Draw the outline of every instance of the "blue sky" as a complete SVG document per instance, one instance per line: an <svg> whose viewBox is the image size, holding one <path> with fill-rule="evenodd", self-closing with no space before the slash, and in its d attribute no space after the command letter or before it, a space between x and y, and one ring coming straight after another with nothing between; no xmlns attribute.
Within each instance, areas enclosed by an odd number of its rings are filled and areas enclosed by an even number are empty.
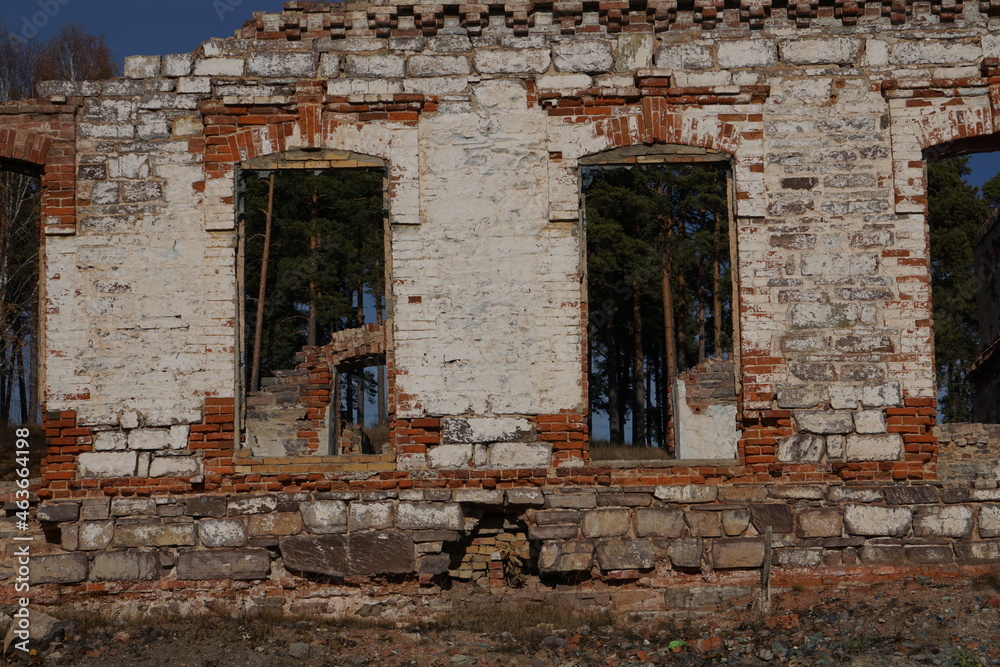
<svg viewBox="0 0 1000 667"><path fill-rule="evenodd" d="M281 11L284 0L1 0L0 5L0 20L12 34L31 37L34 30L38 30L38 38L47 39L62 25L73 22L85 24L92 33L103 33L119 61L130 55L157 55L190 52L207 39L230 36L256 11Z"/></svg>

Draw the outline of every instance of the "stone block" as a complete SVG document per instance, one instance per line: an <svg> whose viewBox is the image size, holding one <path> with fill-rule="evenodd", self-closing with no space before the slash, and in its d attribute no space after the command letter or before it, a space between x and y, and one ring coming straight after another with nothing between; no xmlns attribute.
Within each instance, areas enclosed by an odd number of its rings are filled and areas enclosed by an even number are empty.
<svg viewBox="0 0 1000 667"><path fill-rule="evenodd" d="M160 56L133 56L125 58L125 64L123 72L125 77L131 79L145 79L158 77L160 74L161 60Z"/></svg>
<svg viewBox="0 0 1000 667"><path fill-rule="evenodd" d="M831 508L813 508L801 510L797 513L797 527L796 534L802 538L815 538L840 537L843 532L843 518L838 510Z"/></svg>
<svg viewBox="0 0 1000 667"><path fill-rule="evenodd" d="M116 497L111 500L110 509L111 515L116 517L129 516L156 516L156 501L151 498L126 498Z"/></svg>
<svg viewBox="0 0 1000 667"><path fill-rule="evenodd" d="M750 601L755 593L755 589L749 586L710 586L699 585L689 588L679 587L669 588L665 591L664 600L667 609L693 611L728 611L739 605Z"/></svg>
<svg viewBox="0 0 1000 667"><path fill-rule="evenodd" d="M854 413L855 430L860 434L877 434L886 432L886 419L884 411L880 410L861 410Z"/></svg>
<svg viewBox="0 0 1000 667"><path fill-rule="evenodd" d="M721 514L723 532L728 536L737 536L742 534L747 528L750 522L751 514L750 509L739 509L737 510L723 510Z"/></svg>
<svg viewBox="0 0 1000 667"><path fill-rule="evenodd" d="M825 450L826 440L823 436L800 433L786 438L779 442L777 452L777 460L781 462L817 462L821 461Z"/></svg>
<svg viewBox="0 0 1000 667"><path fill-rule="evenodd" d="M777 390L777 404L779 408L787 409L798 408L814 408L821 407L826 400L826 388L822 385L806 384L808 385L789 385L779 386Z"/></svg>
<svg viewBox="0 0 1000 667"><path fill-rule="evenodd" d="M583 536L587 538L594 538L615 537L624 535L628 532L630 520L628 509L599 509L584 512L581 527Z"/></svg>
<svg viewBox="0 0 1000 667"><path fill-rule="evenodd" d="M723 69L731 69L757 67L770 67L776 64L778 60L777 45L770 40L758 39L750 40L734 40L717 43L718 66Z"/></svg>
<svg viewBox="0 0 1000 667"><path fill-rule="evenodd" d="M270 557L266 549L235 549L233 550L187 551L179 554L176 566L177 578L181 580L256 580L265 579L270 571Z"/></svg>
<svg viewBox="0 0 1000 667"><path fill-rule="evenodd" d="M828 387L830 399L830 407L836 410L852 410L857 409L860 392L860 388L853 385L833 384Z"/></svg>
<svg viewBox="0 0 1000 667"><path fill-rule="evenodd" d="M372 531L351 535L333 535L289 537L281 540L279 546L285 567L291 571L337 577L360 575L405 574L415 571L414 541L405 533L395 532L376 532Z"/></svg>
<svg viewBox="0 0 1000 667"><path fill-rule="evenodd" d="M712 541L712 561L714 569L735 569L756 568L762 565L765 551L764 538L724 538Z"/></svg>
<svg viewBox="0 0 1000 667"><path fill-rule="evenodd" d="M795 410L793 415L800 431L815 434L845 434L850 433L854 430L854 426L851 413L844 411L811 411Z"/></svg>
<svg viewBox="0 0 1000 667"><path fill-rule="evenodd" d="M887 507L871 505L848 504L845 509L844 517L846 532L852 535L871 536L891 536L898 537L905 536L910 530L913 512L910 508L900 507Z"/></svg>
<svg viewBox="0 0 1000 667"><path fill-rule="evenodd" d="M39 521L45 523L57 523L78 521L80 513L80 506L76 503L59 503L57 504L49 504L38 507L36 516Z"/></svg>
<svg viewBox="0 0 1000 667"><path fill-rule="evenodd" d="M594 493L554 493L546 497L546 505L551 508L578 508L583 509L596 507L596 497Z"/></svg>
<svg viewBox="0 0 1000 667"><path fill-rule="evenodd" d="M904 552L907 562L918 564L941 564L954 562L955 557L951 545L904 545Z"/></svg>
<svg viewBox="0 0 1000 667"><path fill-rule="evenodd" d="M615 72L624 73L629 73L639 69L652 68L655 43L655 37L651 34L643 34L631 33L631 34L618 34L618 45L613 68Z"/></svg>
<svg viewBox="0 0 1000 667"><path fill-rule="evenodd" d="M476 69L483 74L501 74L540 73L544 72L549 68L551 57L549 49L535 49L527 48L509 49L481 48L476 50L474 58Z"/></svg>
<svg viewBox="0 0 1000 667"><path fill-rule="evenodd" d="M451 557L447 554L428 554L420 557L417 562L417 570L418 574L431 575L443 574L449 570Z"/></svg>
<svg viewBox="0 0 1000 667"><path fill-rule="evenodd" d="M903 443L899 433L887 433L883 434L871 434L867 435L853 434L846 436L845 454L848 461L881 461L898 460L902 457Z"/></svg>
<svg viewBox="0 0 1000 667"><path fill-rule="evenodd" d="M825 37L817 39L791 39L780 43L781 59L786 62L797 65L809 65L830 64L849 65L856 64L860 55L861 39L849 37Z"/></svg>
<svg viewBox="0 0 1000 667"><path fill-rule="evenodd" d="M238 77L243 77L245 63L242 58L206 58L204 59L199 59L194 63L193 74L197 76Z"/></svg>
<svg viewBox="0 0 1000 667"><path fill-rule="evenodd" d="M859 550L860 561L867 565L900 565L905 563L906 557L905 548L901 545L873 544L867 544Z"/></svg>
<svg viewBox="0 0 1000 667"><path fill-rule="evenodd" d="M470 65L467 57L455 55L415 55L410 57L407 66L407 76L412 77L464 76L470 73Z"/></svg>
<svg viewBox="0 0 1000 667"><path fill-rule="evenodd" d="M154 478L165 477L186 477L201 475L201 462L199 458L195 456L155 456L150 463L149 472L149 476Z"/></svg>
<svg viewBox="0 0 1000 667"><path fill-rule="evenodd" d="M650 505L652 501L652 496L647 493L614 493L598 493L596 497L598 506L631 507L646 507Z"/></svg>
<svg viewBox="0 0 1000 667"><path fill-rule="evenodd" d="M961 564L995 564L1000 562L1000 540L982 540L984 541L955 542L954 547L957 562Z"/></svg>
<svg viewBox="0 0 1000 667"><path fill-rule="evenodd" d="M122 451L127 449L128 441L128 437L126 433L118 431L105 431L96 433L93 438L93 449L98 452L109 451Z"/></svg>
<svg viewBox="0 0 1000 667"><path fill-rule="evenodd" d="M96 553L90 566L90 577L93 582L112 581L152 581L158 579L161 575L162 569L158 553L154 551L104 551Z"/></svg>
<svg viewBox="0 0 1000 667"><path fill-rule="evenodd" d="M355 575L374 575L407 574L415 572L414 543L410 536L401 532L365 532L350 536L349 549L351 573Z"/></svg>
<svg viewBox="0 0 1000 667"><path fill-rule="evenodd" d="M273 537L296 535L302 532L303 526L302 517L299 512L272 512L274 513L250 515L247 534L252 537L268 536Z"/></svg>
<svg viewBox="0 0 1000 667"><path fill-rule="evenodd" d="M363 55L349 54L344 56L343 61L345 74L357 77L382 78L403 78L405 74L405 57L398 55Z"/></svg>
<svg viewBox="0 0 1000 667"><path fill-rule="evenodd" d="M672 540L668 548L668 553L671 563L674 568L690 569L700 569L702 563L703 553L703 541L699 538L687 539L682 539Z"/></svg>
<svg viewBox="0 0 1000 667"><path fill-rule="evenodd" d="M670 503L687 504L705 503L715 501L718 494L718 488L714 486L689 484L683 485L659 486L655 488L654 495L659 500Z"/></svg>
<svg viewBox="0 0 1000 667"><path fill-rule="evenodd" d="M682 536L685 527L684 512L678 509L648 508L637 508L634 514L635 531L637 536L644 537L678 538Z"/></svg>
<svg viewBox="0 0 1000 667"><path fill-rule="evenodd" d="M711 69L714 65L712 52L710 47L697 44L666 44L656 52L655 63L657 68L676 70L704 70Z"/></svg>
<svg viewBox="0 0 1000 667"><path fill-rule="evenodd" d="M458 469L469 468L473 460L473 446L469 444L445 444L427 448L427 458L429 467L436 469Z"/></svg>
<svg viewBox="0 0 1000 667"><path fill-rule="evenodd" d="M341 533L346 532L348 524L348 515L347 506L343 501L331 500L321 500L319 501L301 503L299 509L303 522L308 532L315 534Z"/></svg>
<svg viewBox="0 0 1000 667"><path fill-rule="evenodd" d="M764 534L769 526L774 534L792 533L794 529L793 515L790 507L786 504L768 503L752 504L750 508L754 527L759 533Z"/></svg>
<svg viewBox="0 0 1000 667"><path fill-rule="evenodd" d="M32 556L30 563L29 584L59 583L63 584L76 583L83 581L87 578L89 570L88 555L81 553Z"/></svg>
<svg viewBox="0 0 1000 667"><path fill-rule="evenodd" d="M540 571L544 573L563 572L582 572L589 571L593 565L594 555L594 549L591 543L579 541L546 541L542 546L539 553L538 564Z"/></svg>
<svg viewBox="0 0 1000 667"><path fill-rule="evenodd" d="M614 62L611 44L605 41L587 38L583 39L571 39L555 43L553 47L554 56L553 63L557 71L566 72L585 72L602 73L610 70Z"/></svg>
<svg viewBox="0 0 1000 667"><path fill-rule="evenodd" d="M110 498L86 498L81 501L80 510L80 521L107 520L110 516Z"/></svg>
<svg viewBox="0 0 1000 667"><path fill-rule="evenodd" d="M596 555L599 566L603 571L633 569L644 570L653 568L655 564L655 558L652 543L646 539L616 539L614 540L601 540L596 543Z"/></svg>
<svg viewBox="0 0 1000 667"><path fill-rule="evenodd" d="M126 452L84 452L77 455L77 468L79 477L93 479L131 477L136 473L138 453L128 451Z"/></svg>
<svg viewBox="0 0 1000 667"><path fill-rule="evenodd" d="M534 430L530 421L525 418L503 417L457 417L442 419L442 442L446 444L453 443L465 443L478 444L508 442L531 442L534 438Z"/></svg>
<svg viewBox="0 0 1000 667"><path fill-rule="evenodd" d="M514 488L505 490L505 501L507 505L529 507L540 507L545 505L545 499L543 494L540 489L527 488Z"/></svg>
<svg viewBox="0 0 1000 667"><path fill-rule="evenodd" d="M948 505L944 506L918 507L913 519L913 532L916 537L942 537L963 538L971 534L973 526L973 511L971 507L964 505Z"/></svg>
<svg viewBox="0 0 1000 667"><path fill-rule="evenodd" d="M540 510L535 513L535 520L538 525L567 524L579 524L582 518L582 512L574 510L552 509L548 510Z"/></svg>
<svg viewBox="0 0 1000 667"><path fill-rule="evenodd" d="M409 530L464 530L464 516L460 505L456 503L412 503L400 502L396 509L396 523L399 528Z"/></svg>
<svg viewBox="0 0 1000 667"><path fill-rule="evenodd" d="M685 513L685 519L692 537L720 537L722 534L722 526L720 513L715 511L691 511Z"/></svg>
<svg viewBox="0 0 1000 667"><path fill-rule="evenodd" d="M897 406L902 403L902 396L899 382L889 382L889 383L874 385L866 385L862 387L860 399L861 404L866 408L875 408Z"/></svg>
<svg viewBox="0 0 1000 667"><path fill-rule="evenodd" d="M392 528L394 519L394 507L392 502L382 501L380 502L351 502L349 509L349 527L351 531L360 530L382 530ZM460 530L459 527L452 530Z"/></svg>
<svg viewBox="0 0 1000 667"><path fill-rule="evenodd" d="M328 79L337 77L340 73L340 55L336 53L320 53L319 71L318 74L320 78L324 78Z"/></svg>
<svg viewBox="0 0 1000 667"><path fill-rule="evenodd" d="M940 493L937 487L929 485L887 485L881 490L888 504L897 505L935 504L939 502L940 498Z"/></svg>
<svg viewBox="0 0 1000 667"><path fill-rule="evenodd" d="M198 534L203 546L210 548L237 547L244 547L247 543L247 530L242 520L238 519L204 519L198 523Z"/></svg>
<svg viewBox="0 0 1000 667"><path fill-rule="evenodd" d="M777 549L773 552L775 564L781 567L792 568L813 568L819 566L823 561L824 549L816 547L810 548L785 548Z"/></svg>
<svg viewBox="0 0 1000 667"><path fill-rule="evenodd" d="M77 551L79 546L79 524L75 523L67 523L59 526L60 547L65 551Z"/></svg>
<svg viewBox="0 0 1000 667"><path fill-rule="evenodd" d="M104 521L85 521L80 523L78 527L78 549L85 551L96 551L106 549L111 542L115 529L115 523L111 520Z"/></svg>
<svg viewBox="0 0 1000 667"><path fill-rule="evenodd" d="M890 46L889 64L904 66L936 64L967 63L974 63L983 54L977 40L973 43L949 39L923 39L919 40L901 40Z"/></svg>
<svg viewBox="0 0 1000 667"><path fill-rule="evenodd" d="M273 512L277 507L277 500L275 496L271 495L262 495L258 496L250 495L232 497L228 502L228 511L231 516L255 514Z"/></svg>
<svg viewBox="0 0 1000 667"><path fill-rule="evenodd" d="M162 56L161 67L161 75L167 77L181 77L190 75L195 57L193 54L187 53L182 54L174 54Z"/></svg>
<svg viewBox="0 0 1000 667"><path fill-rule="evenodd" d="M170 448L170 433L168 429L153 429L146 428L132 430L128 435L128 445L131 450L161 450Z"/></svg>
<svg viewBox="0 0 1000 667"><path fill-rule="evenodd" d="M549 467L551 463L552 451L551 445L546 443L497 443L489 445L486 458L486 467L490 469L499 469L542 468Z"/></svg>
<svg viewBox="0 0 1000 667"><path fill-rule="evenodd" d="M270 78L315 78L317 70L317 55L313 53L283 51L270 53L254 53L247 59L247 76Z"/></svg>
<svg viewBox="0 0 1000 667"><path fill-rule="evenodd" d="M163 525L151 524L129 525L117 525L111 546L119 548L179 546L194 546L198 544L196 527L194 523L188 524L167 524Z"/></svg>
<svg viewBox="0 0 1000 667"><path fill-rule="evenodd" d="M846 437L842 435L828 435L826 438L826 454L829 459L841 459L844 457L844 453L846 441Z"/></svg>
<svg viewBox="0 0 1000 667"><path fill-rule="evenodd" d="M541 540L553 540L574 539L578 537L579 526L575 524L569 525L553 524L551 525L539 525L531 526L529 530L529 539L534 541Z"/></svg>
<svg viewBox="0 0 1000 667"><path fill-rule="evenodd" d="M497 489L456 489L453 493L453 501L459 503L463 503L479 505L502 505L504 501L504 491Z"/></svg>
<svg viewBox="0 0 1000 667"><path fill-rule="evenodd" d="M978 514L978 527L980 537L985 538L1000 537L1000 505L992 504L983 504L980 508Z"/></svg>
<svg viewBox="0 0 1000 667"><path fill-rule="evenodd" d="M185 514L194 517L204 517L221 518L226 516L227 510L227 499L222 496L198 496L185 499Z"/></svg>
<svg viewBox="0 0 1000 667"><path fill-rule="evenodd" d="M837 503L846 502L865 503L882 501L884 497L882 489L874 487L836 486L831 486L825 495L828 501Z"/></svg>

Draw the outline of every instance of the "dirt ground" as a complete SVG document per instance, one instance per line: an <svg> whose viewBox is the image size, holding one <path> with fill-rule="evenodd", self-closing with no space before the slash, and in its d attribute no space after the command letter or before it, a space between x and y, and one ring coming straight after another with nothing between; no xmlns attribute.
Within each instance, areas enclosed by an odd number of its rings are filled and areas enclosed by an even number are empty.
<svg viewBox="0 0 1000 667"><path fill-rule="evenodd" d="M938 582L922 577L895 583L777 592L770 613L763 615L747 606L691 620L621 617L600 613L583 615L541 606L461 612L431 625L416 623L403 627L360 619L328 623L311 620L206 617L127 624L80 616L70 637L29 659L8 656L3 664L72 665L82 667L125 665L132 667L334 665L481 667L504 665L580 667L612 665L850 665L870 667L913 665L1000 665L1000 574L970 580Z"/></svg>

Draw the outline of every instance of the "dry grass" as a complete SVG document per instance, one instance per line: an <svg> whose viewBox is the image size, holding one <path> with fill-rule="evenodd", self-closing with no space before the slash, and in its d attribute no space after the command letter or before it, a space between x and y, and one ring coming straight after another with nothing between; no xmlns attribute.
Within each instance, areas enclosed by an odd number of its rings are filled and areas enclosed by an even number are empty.
<svg viewBox="0 0 1000 667"><path fill-rule="evenodd" d="M654 460L673 460L674 456L666 450L655 447L646 447L626 445L612 445L606 441L593 441L590 446L590 455L593 460L626 460L631 461Z"/></svg>

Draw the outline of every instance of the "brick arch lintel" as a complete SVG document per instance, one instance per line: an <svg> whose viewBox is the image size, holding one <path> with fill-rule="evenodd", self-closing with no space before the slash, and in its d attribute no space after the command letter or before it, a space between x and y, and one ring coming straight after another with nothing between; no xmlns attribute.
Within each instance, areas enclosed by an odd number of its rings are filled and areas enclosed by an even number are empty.
<svg viewBox="0 0 1000 667"><path fill-rule="evenodd" d="M1000 83L966 86L962 89L929 86L895 87L883 91L889 106L895 210L897 214L925 214L927 206L927 191L924 173L924 161L939 147L958 141L968 140L1000 133Z"/></svg>

